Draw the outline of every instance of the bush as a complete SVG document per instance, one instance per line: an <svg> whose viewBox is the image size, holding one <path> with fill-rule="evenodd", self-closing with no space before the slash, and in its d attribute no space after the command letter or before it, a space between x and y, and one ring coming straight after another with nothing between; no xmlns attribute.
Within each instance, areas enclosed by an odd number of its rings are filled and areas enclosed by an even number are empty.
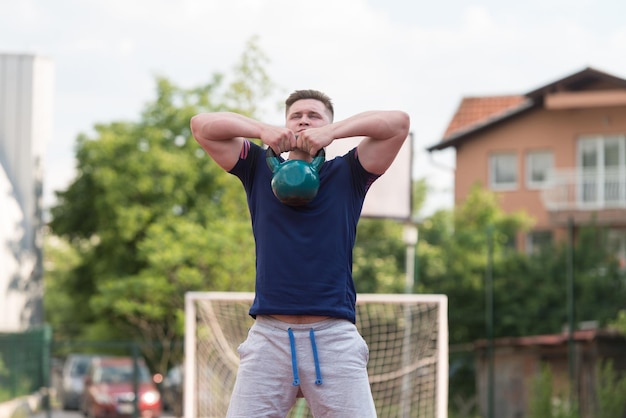
<svg viewBox="0 0 626 418"><path fill-rule="evenodd" d="M623 418L626 412L626 376L619 378L617 374L614 370L612 361L608 360L601 364L596 368L596 382L597 418Z"/></svg>
<svg viewBox="0 0 626 418"><path fill-rule="evenodd" d="M562 394L553 395L553 390L552 373L548 365L543 365L539 374L532 382L531 391L531 396L529 404L529 418L579 418L577 406L575 402L570 402L569 397Z"/></svg>

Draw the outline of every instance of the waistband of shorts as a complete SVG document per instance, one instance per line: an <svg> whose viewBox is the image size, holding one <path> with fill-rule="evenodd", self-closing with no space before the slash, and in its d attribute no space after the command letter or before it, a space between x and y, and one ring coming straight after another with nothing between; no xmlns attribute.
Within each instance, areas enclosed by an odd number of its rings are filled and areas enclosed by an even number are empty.
<svg viewBox="0 0 626 418"><path fill-rule="evenodd" d="M255 322L259 325L287 331L287 329L308 331L312 329L316 331L336 326L348 324L353 325L351 322L345 319L337 318L329 318L316 322L299 324L284 322L268 315L257 315Z"/></svg>

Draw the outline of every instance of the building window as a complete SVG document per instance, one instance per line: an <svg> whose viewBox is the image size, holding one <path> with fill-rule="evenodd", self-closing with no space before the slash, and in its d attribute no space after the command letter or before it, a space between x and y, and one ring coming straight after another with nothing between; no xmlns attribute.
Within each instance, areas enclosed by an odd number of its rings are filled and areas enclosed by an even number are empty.
<svg viewBox="0 0 626 418"><path fill-rule="evenodd" d="M526 186L530 189L536 189L544 187L548 181L550 173L554 166L553 159L553 153L549 151L532 151L527 153L526 158Z"/></svg>
<svg viewBox="0 0 626 418"><path fill-rule="evenodd" d="M547 248L552 244L553 240L553 236L552 231L548 230L535 230L529 232L526 237L526 254L534 254L539 253L543 249Z"/></svg>
<svg viewBox="0 0 626 418"><path fill-rule="evenodd" d="M577 192L579 203L601 207L621 207L626 204L626 135L612 135L604 136L598 135L581 137L578 143L578 188Z"/></svg>
<svg viewBox="0 0 626 418"><path fill-rule="evenodd" d="M502 190L509 189L510 190L517 188L517 158L515 153L499 153L497 154L491 154L489 161L489 181L491 189Z"/></svg>

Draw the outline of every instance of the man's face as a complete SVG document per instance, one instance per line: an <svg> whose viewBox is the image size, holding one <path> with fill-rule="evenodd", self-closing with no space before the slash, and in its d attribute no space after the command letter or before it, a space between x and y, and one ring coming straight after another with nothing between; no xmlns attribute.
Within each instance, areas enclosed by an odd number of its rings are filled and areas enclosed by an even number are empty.
<svg viewBox="0 0 626 418"><path fill-rule="evenodd" d="M286 116L286 127L296 133L306 129L319 127L327 125L331 123L331 119L328 111L322 102L314 99L302 99L293 103L289 109Z"/></svg>

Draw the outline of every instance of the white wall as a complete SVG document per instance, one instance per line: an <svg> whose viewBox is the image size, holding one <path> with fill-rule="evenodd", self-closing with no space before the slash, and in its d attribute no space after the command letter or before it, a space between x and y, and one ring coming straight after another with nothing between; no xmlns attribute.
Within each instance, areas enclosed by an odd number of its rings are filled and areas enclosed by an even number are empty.
<svg viewBox="0 0 626 418"><path fill-rule="evenodd" d="M50 139L52 133L54 72L53 63L48 59L31 55L13 54L0 54L0 330L19 330L43 323L42 302L43 289L42 282L42 207L43 159L46 144Z"/></svg>
<svg viewBox="0 0 626 418"><path fill-rule="evenodd" d="M375 218L385 218L409 221L411 217L412 207L411 183L413 158L413 135L410 134L390 167L385 174L373 183L365 198L361 216ZM331 143L326 149L326 159L329 160L344 154L357 145L363 139L359 137L345 139Z"/></svg>

